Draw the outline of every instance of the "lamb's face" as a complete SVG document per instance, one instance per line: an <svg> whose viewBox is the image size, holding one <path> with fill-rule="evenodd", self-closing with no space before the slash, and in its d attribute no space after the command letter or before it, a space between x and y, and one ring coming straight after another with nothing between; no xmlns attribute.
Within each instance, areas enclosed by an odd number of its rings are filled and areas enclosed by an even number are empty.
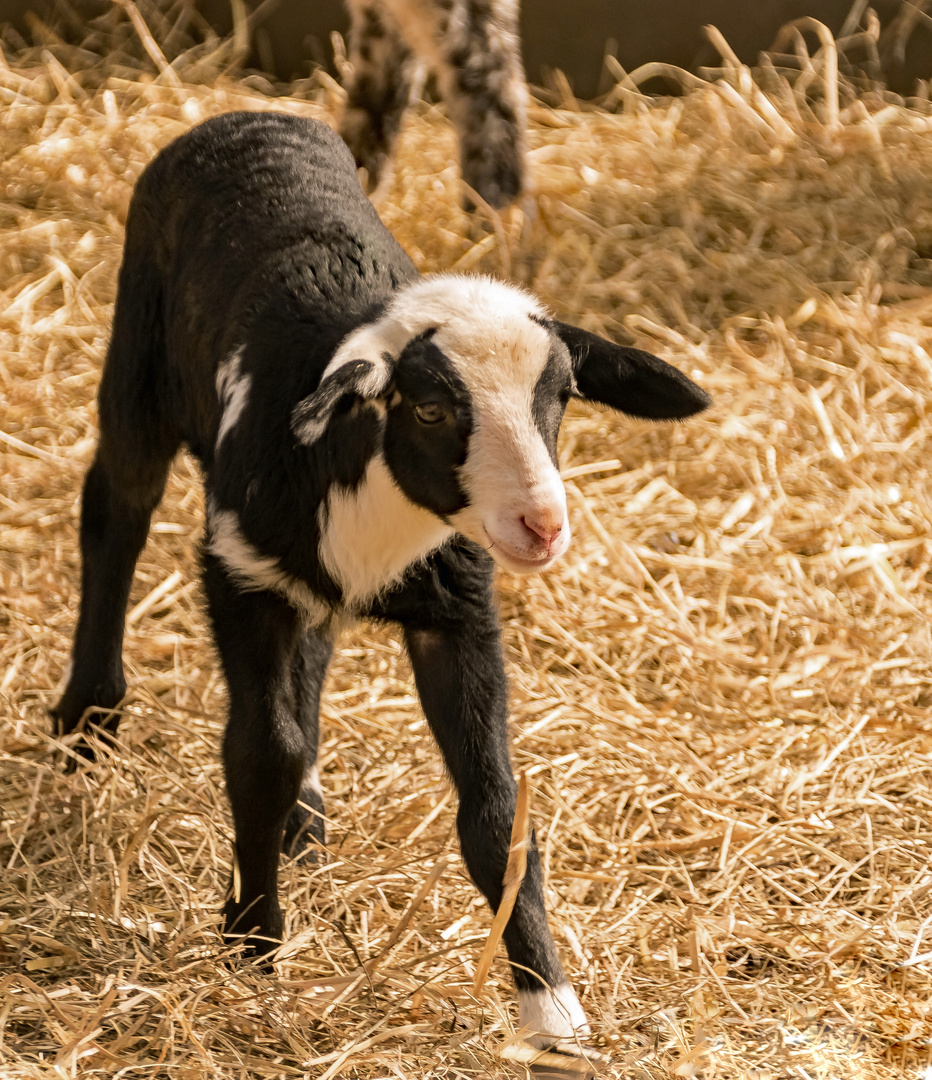
<svg viewBox="0 0 932 1080"><path fill-rule="evenodd" d="M406 496L442 517L460 533L480 544L504 567L519 574L542 570L567 550L570 540L565 494L556 463L557 434L573 383L569 351L547 327L536 303L515 290L500 287L511 302L506 309L501 296L484 298L498 303L482 308L464 307L407 344L396 362L388 399L384 442L386 462Z"/></svg>
<svg viewBox="0 0 932 1080"><path fill-rule="evenodd" d="M682 419L709 406L709 396L679 371L655 357L550 319L537 301L519 289L487 278L440 275L418 281L399 292L382 317L347 336L328 365L317 390L294 410L295 434L308 445L320 438L337 403L352 397L384 410L383 469L386 483L410 509L430 510L430 521L456 530L485 548L503 567L521 574L543 569L569 548L570 536L564 488L557 468L557 435L567 401L574 394L633 415L653 419ZM380 496L378 515L367 527L395 537L390 503ZM406 550L423 555L436 540L435 532L419 523L423 542L412 536Z"/></svg>

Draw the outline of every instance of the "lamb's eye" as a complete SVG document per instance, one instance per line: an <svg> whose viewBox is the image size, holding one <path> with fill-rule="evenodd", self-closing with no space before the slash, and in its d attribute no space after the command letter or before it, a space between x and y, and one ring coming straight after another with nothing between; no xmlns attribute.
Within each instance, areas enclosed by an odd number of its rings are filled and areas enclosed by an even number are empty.
<svg viewBox="0 0 932 1080"><path fill-rule="evenodd" d="M414 411L417 418L422 424L431 425L442 422L447 417L447 411L442 404L429 402L414 405Z"/></svg>

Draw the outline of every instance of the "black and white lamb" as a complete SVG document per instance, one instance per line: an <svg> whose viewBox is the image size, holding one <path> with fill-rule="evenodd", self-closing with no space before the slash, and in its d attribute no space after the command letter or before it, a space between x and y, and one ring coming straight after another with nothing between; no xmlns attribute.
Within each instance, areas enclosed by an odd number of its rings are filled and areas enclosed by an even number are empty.
<svg viewBox="0 0 932 1080"><path fill-rule="evenodd" d="M130 207L111 340L99 393L99 447L84 484L81 520L82 596L70 680L55 713L63 735L90 719L113 734L126 688L121 657L125 609L136 562L175 453L186 444L202 464L207 500L202 583L230 698L223 758L234 823L238 887L224 906L226 932L260 954L273 950L284 928L277 890L278 852L301 853L309 841L324 842L323 806L316 760L320 689L338 627L358 615L401 625L422 706L459 796L458 824L463 860L493 909L500 903L516 797L506 729L506 684L493 586L494 563L520 574L543 570L568 548L570 536L564 491L557 468L557 437L566 404L573 395L652 420L685 418L707 406L707 394L666 362L556 321L532 295L486 278L444 274L422 278L361 191L352 159L341 139L320 124L277 113L233 113L205 122L164 149L140 176ZM520 1018L542 1045L587 1033L586 1016L561 967L547 923L538 853L532 844L526 874L504 936L520 998Z"/></svg>
<svg viewBox="0 0 932 1080"><path fill-rule="evenodd" d="M459 137L462 178L491 206L500 208L517 197L525 186L525 142L527 90L520 50L517 0L345 0L350 16L347 99L341 130L359 164L367 169L370 185L376 186L401 126L404 110L419 92L428 66L436 73L437 84Z"/></svg>

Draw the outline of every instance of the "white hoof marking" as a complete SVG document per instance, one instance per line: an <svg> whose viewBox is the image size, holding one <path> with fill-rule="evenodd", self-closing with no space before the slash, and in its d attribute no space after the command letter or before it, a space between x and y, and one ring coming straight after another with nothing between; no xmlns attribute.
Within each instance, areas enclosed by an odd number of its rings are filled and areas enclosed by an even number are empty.
<svg viewBox="0 0 932 1080"><path fill-rule="evenodd" d="M527 1041L539 1048L546 1048L561 1040L572 1040L590 1035L590 1028L584 1011L575 992L567 982L557 987L519 992L519 1007L520 1027L528 1030Z"/></svg>

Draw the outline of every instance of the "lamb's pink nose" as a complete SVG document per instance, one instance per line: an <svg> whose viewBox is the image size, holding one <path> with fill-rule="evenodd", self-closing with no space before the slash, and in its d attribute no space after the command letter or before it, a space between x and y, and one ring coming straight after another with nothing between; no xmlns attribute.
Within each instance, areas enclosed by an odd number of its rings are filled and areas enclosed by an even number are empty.
<svg viewBox="0 0 932 1080"><path fill-rule="evenodd" d="M549 550L562 532L564 522L556 520L553 516L541 514L534 516L522 516L521 521L525 528L537 535L546 545Z"/></svg>

